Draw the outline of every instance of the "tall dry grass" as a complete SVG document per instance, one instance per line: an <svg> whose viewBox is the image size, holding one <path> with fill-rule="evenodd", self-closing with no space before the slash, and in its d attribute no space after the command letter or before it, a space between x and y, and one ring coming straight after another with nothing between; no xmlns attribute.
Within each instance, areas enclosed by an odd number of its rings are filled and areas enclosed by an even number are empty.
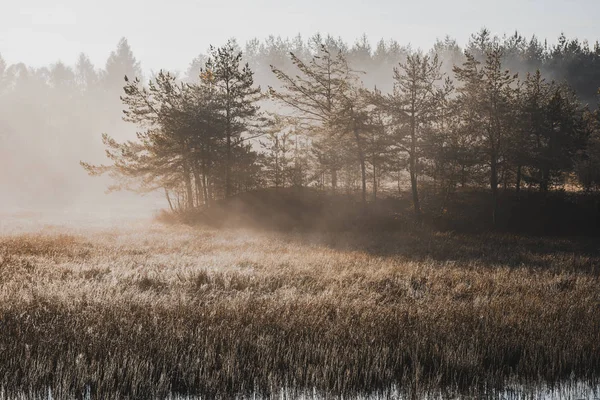
<svg viewBox="0 0 600 400"><path fill-rule="evenodd" d="M150 225L143 227L84 230L55 229L39 234L13 234L0 236L0 386L5 393L32 395L52 391L54 398L82 397L87 392L94 398L151 398L180 394L227 398L237 394L275 394L283 387L335 395L387 393L393 386L412 396L441 388L460 390L501 388L507 381L543 381L551 383L567 379L595 380L600 372L600 255L597 242L586 240L530 238L506 235L473 236L421 231L374 233L269 233L246 230L218 230Z"/></svg>

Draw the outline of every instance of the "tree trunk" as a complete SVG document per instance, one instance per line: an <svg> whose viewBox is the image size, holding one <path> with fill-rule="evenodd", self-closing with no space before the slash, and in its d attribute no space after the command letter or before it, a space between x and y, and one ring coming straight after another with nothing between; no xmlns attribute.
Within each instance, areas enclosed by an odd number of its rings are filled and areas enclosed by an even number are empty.
<svg viewBox="0 0 600 400"><path fill-rule="evenodd" d="M184 158L183 163L182 161L183 167L184 181L186 191L187 209L194 209L194 200L193 189L191 179L192 179L191 174L190 168L187 160ZM185 153L184 156L185 158Z"/></svg>
<svg viewBox="0 0 600 400"><path fill-rule="evenodd" d="M202 182L199 170L197 163L196 162L193 168L194 180L194 186L196 198L196 205L199 206L202 204Z"/></svg>
<svg viewBox="0 0 600 400"><path fill-rule="evenodd" d="M276 140L275 159L275 185L276 189L278 189L280 185L279 166L279 153L278 148L279 146L278 139L276 136Z"/></svg>
<svg viewBox="0 0 600 400"><path fill-rule="evenodd" d="M492 222L495 227L497 222L498 200L498 181L497 160L495 154L492 154L490 166L490 184L492 196Z"/></svg>
<svg viewBox="0 0 600 400"><path fill-rule="evenodd" d="M210 206L210 198L208 192L208 180L206 175L204 173L202 176L203 189L204 203L207 208L211 207Z"/></svg>
<svg viewBox="0 0 600 400"><path fill-rule="evenodd" d="M397 186L399 196L401 193L402 195L401 184L401 171L398 171L397 180Z"/></svg>
<svg viewBox="0 0 600 400"><path fill-rule="evenodd" d="M413 99L412 109L413 111L411 115L411 152L409 155L409 164L412 194L413 200L413 205L416 219L419 221L421 220L421 212L418 191L417 166L417 157L416 153L417 149L416 125L416 121L414 100Z"/></svg>
<svg viewBox="0 0 600 400"><path fill-rule="evenodd" d="M331 175L332 189L334 193L335 193L337 186L337 170L334 168L333 167L331 171Z"/></svg>
<svg viewBox="0 0 600 400"><path fill-rule="evenodd" d="M203 158L202 165L202 186L203 192L204 204L206 207L210 207L210 199L208 191L208 190L207 167L205 158L204 160Z"/></svg>
<svg viewBox="0 0 600 400"><path fill-rule="evenodd" d="M366 167L365 163L364 156L363 156L360 161L361 167L362 190L361 200L363 207L366 207L367 202L366 195L366 190L367 192L366 185Z"/></svg>
<svg viewBox="0 0 600 400"><path fill-rule="evenodd" d="M416 169L416 163L415 158L412 154L410 157L410 172L411 186L414 210L417 220L421 220L421 213L419 197L418 192L418 183Z"/></svg>
<svg viewBox="0 0 600 400"><path fill-rule="evenodd" d="M174 212L174 208L171 201L168 190L167 188L164 188L165 195L169 205L171 211Z"/></svg>
<svg viewBox="0 0 600 400"><path fill-rule="evenodd" d="M227 145L226 160L226 184L225 197L230 197L231 195L231 136L228 128L227 134L226 147Z"/></svg>
<svg viewBox="0 0 600 400"><path fill-rule="evenodd" d="M355 122L354 125L353 130L356 142L358 153L360 163L361 171L362 191L361 200L363 207L366 207L367 200L366 199L366 167L365 158L360 139L359 132Z"/></svg>
<svg viewBox="0 0 600 400"><path fill-rule="evenodd" d="M213 199L215 199L214 192L214 184L207 176L207 184L208 194L209 204L211 204Z"/></svg>
<svg viewBox="0 0 600 400"><path fill-rule="evenodd" d="M226 88L226 94L228 98L227 102L226 111L226 182L225 197L230 197L232 193L231 182L231 166L232 162L231 158L231 108L229 103L230 89L229 85L229 81L227 81Z"/></svg>
<svg viewBox="0 0 600 400"><path fill-rule="evenodd" d="M377 199L377 192L378 188L377 179L377 168L375 163L373 161L373 201L375 202Z"/></svg>

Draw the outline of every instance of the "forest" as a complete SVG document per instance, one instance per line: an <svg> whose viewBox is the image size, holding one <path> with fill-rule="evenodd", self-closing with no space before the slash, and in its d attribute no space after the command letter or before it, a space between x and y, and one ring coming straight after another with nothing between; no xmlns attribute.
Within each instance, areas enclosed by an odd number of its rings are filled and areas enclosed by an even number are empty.
<svg viewBox="0 0 600 400"><path fill-rule="evenodd" d="M68 197L78 190L84 177L73 178L73 165L80 161L90 175L110 174L110 190L127 189L139 192L163 191L168 206L175 212L207 208L219 200L263 188L312 188L330 193L353 194L364 207L379 197L406 191L410 196L412 212L420 220L422 212L422 190L444 200L458 191L478 189L489 191L489 218L495 223L501 193L596 193L600 187L600 136L598 102L600 79L600 46L561 36L552 47L534 36L528 40L517 33L499 38L484 29L473 35L464 49L448 36L426 51L383 39L373 48L365 34L351 46L340 39L317 34L309 38L251 40L243 48L233 39L221 47L213 47L193 60L185 74L161 70L146 79L126 39L122 39L100 71L82 53L74 69L60 62L48 68L33 69L21 64L7 66L0 60L0 108L3 136L0 156L32 184L21 194L36 198L46 185L63 186L60 196ZM89 125L103 129L102 139L109 162L101 155L100 132L89 132ZM25 163L19 155L24 148L34 157ZM9 183L13 173L0 178Z"/></svg>

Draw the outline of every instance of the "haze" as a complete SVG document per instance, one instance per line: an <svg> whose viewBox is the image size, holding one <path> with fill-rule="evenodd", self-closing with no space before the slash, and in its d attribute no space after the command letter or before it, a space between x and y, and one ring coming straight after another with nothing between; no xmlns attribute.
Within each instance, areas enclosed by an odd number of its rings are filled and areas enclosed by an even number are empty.
<svg viewBox="0 0 600 400"><path fill-rule="evenodd" d="M292 37L299 33L306 37L318 32L329 33L351 43L364 32L372 41L393 38L402 43L428 49L436 39L449 35L464 45L471 34L485 25L495 34L511 33L517 30L527 38L534 34L553 43L563 30L567 36L594 41L600 36L597 18L600 13L600 2L593 0L531 0L483 1L459 0L451 2L440 0L429 1L351 0L342 3L330 0L281 1L269 0L252 1L234 0L226 2L210 1L127 1L107 0L102 2L73 0L52 1L28 0L3 2L0 14L0 51L8 64L22 62L31 66L41 67L60 60L73 65L79 52L87 53L95 65L102 65L120 37L127 37L145 72L163 68L184 71L192 58L212 44L220 44L233 36L242 44L256 36L261 39L271 34Z"/></svg>

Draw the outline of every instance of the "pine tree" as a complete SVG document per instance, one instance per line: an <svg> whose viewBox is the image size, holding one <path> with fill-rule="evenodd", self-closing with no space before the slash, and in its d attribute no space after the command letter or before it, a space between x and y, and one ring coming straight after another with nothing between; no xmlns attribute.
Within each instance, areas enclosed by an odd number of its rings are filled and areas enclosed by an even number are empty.
<svg viewBox="0 0 600 400"><path fill-rule="evenodd" d="M555 86L552 90L551 96L546 109L548 124L547 129L543 131L538 161L540 173L540 190L546 192L552 185L561 183L563 174L572 171L576 154L582 149L587 138L587 133L585 123L583 119L583 110L573 91L562 86Z"/></svg>
<svg viewBox="0 0 600 400"><path fill-rule="evenodd" d="M109 174L120 183L111 186L110 190L128 189L140 192L149 192L163 187L170 205L169 190L174 191L183 199L186 208L194 208L196 202L192 172L191 143L195 133L185 104L190 101L190 90L185 84L179 84L174 76L161 71L149 84L148 88L143 87L139 79L130 80L126 77L125 95L121 97L125 107L124 120L133 123L146 130L137 134L138 141L130 141L119 143L106 134L103 135L103 142L107 148L106 153L113 165L95 166L82 162L82 166L92 175Z"/></svg>
<svg viewBox="0 0 600 400"><path fill-rule="evenodd" d="M232 166L234 162L234 148L239 144L241 135L246 132L250 132L256 126L259 108L257 104L261 97L260 87L254 87L253 73L248 64L241 66L242 52L237 50L237 45L231 41L221 48L211 48L211 54L204 71L211 75L224 119L226 147L225 186L225 198L233 195L232 174Z"/></svg>
<svg viewBox="0 0 600 400"><path fill-rule="evenodd" d="M600 104L595 111L586 113L585 115L589 136L584 150L578 154L576 161L575 170L579 181L586 191L600 190ZM597 95L600 97L600 88Z"/></svg>
<svg viewBox="0 0 600 400"><path fill-rule="evenodd" d="M484 62L487 57L488 52L490 51L493 46L498 46L498 40L496 37L492 37L490 30L485 27L483 27L478 33L472 34L467 45L465 55L468 53L471 56L476 60L480 62Z"/></svg>
<svg viewBox="0 0 600 400"><path fill-rule="evenodd" d="M400 64L398 68L394 68L394 92L386 100L386 107L392 118L394 126L395 146L400 152L407 153L414 212L418 220L422 217L418 189L419 162L423 154L422 144L429 124L431 124L436 112L436 92L435 85L442 77L440 70L440 64L437 56L431 57L418 53L409 55L405 64Z"/></svg>
<svg viewBox="0 0 600 400"><path fill-rule="evenodd" d="M512 164L516 167L516 191L520 192L522 179L529 183L540 183L539 170L536 159L539 159L543 135L549 128L549 123L547 109L551 94L551 85L542 76L538 69L534 74L528 74L525 80L519 88L517 100L518 108L518 113L516 121L517 125L514 131L515 136L512 140L510 151Z"/></svg>
<svg viewBox="0 0 600 400"><path fill-rule="evenodd" d="M185 81L188 83L196 83L200 82L200 76L204 68L206 63L208 60L208 56L204 55L205 54L201 54L194 58L188 67L185 74Z"/></svg>
<svg viewBox="0 0 600 400"><path fill-rule="evenodd" d="M263 172L267 181L277 189L285 187L287 182L292 179L289 163L292 158L292 141L295 133L292 125L276 115L271 122L270 127L266 130L266 134L260 142L263 151L263 161L264 165Z"/></svg>
<svg viewBox="0 0 600 400"><path fill-rule="evenodd" d="M434 89L433 111L429 123L424 126L422 149L423 147L424 168L423 173L430 176L433 180L435 193L438 187L448 195L456 186L461 179L460 172L463 161L459 155L464 145L461 134L456 102L453 98L455 88L452 81L447 77L443 83Z"/></svg>
<svg viewBox="0 0 600 400"><path fill-rule="evenodd" d="M106 63L104 73L103 79L105 87L110 91L115 92L120 92L123 86L123 78L127 76L133 79L136 78L142 78L142 73L140 64L135 58L126 38L121 38L117 45L117 49L111 53Z"/></svg>
<svg viewBox="0 0 600 400"><path fill-rule="evenodd" d="M454 71L458 80L463 85L458 88L460 106L462 110L464 122L477 137L480 144L479 149L487 158L489 170L489 181L492 197L492 220L495 225L498 209L498 195L499 171L502 167L501 163L506 161L507 142L510 134L512 110L514 103L515 90L512 85L516 78L507 70L502 69L502 48L496 43L491 43L485 52L485 62L482 67L472 54L466 53L467 60L462 67L455 67Z"/></svg>
<svg viewBox="0 0 600 400"><path fill-rule="evenodd" d="M7 74L7 65L1 54L0 55L0 95L4 93L3 92L7 90L9 85L9 80Z"/></svg>
<svg viewBox="0 0 600 400"><path fill-rule="evenodd" d="M369 110L368 133L366 140L366 147L365 151L367 155L367 160L371 166L372 189L373 201L377 201L377 196L381 180L384 178L384 174L390 170L391 158L391 148L393 141L385 124L385 115L379 107L374 107ZM376 89L372 95L374 99L380 98L381 94ZM376 105L376 101L371 101L371 103Z"/></svg>
<svg viewBox="0 0 600 400"><path fill-rule="evenodd" d="M75 68L75 76L76 82L81 91L89 90L97 85L98 81L98 75L96 71L94 66L87 55L81 53L78 58Z"/></svg>
<svg viewBox="0 0 600 400"><path fill-rule="evenodd" d="M49 82L50 86L56 89L60 89L63 93L68 92L73 92L76 87L75 74L72 69L61 62L58 62L51 66L49 73Z"/></svg>
<svg viewBox="0 0 600 400"><path fill-rule="evenodd" d="M349 135L353 140L351 141L360 167L361 179L361 199L363 207L366 207L367 199L367 174L366 165L368 156L367 151L369 131L375 129L371 123L370 114L372 111L368 97L364 90L358 86L356 80L351 77L347 82L347 88L343 93L343 97L334 119L334 125L342 134Z"/></svg>
<svg viewBox="0 0 600 400"><path fill-rule="evenodd" d="M269 88L271 96L284 106L289 108L292 116L296 117L313 136L315 156L322 168L319 174L330 173L332 190L335 190L338 182L337 175L343 164L339 140L347 133L339 130L338 112L346 103L346 95L352 75L345 58L340 51L334 56L326 45L321 43L319 53L313 56L311 60L306 62L297 57L294 53L290 53L291 61L298 71L298 75L289 74L277 67L271 66L273 72L281 84L281 89L277 90L272 87ZM313 42L320 41L320 37L312 37Z"/></svg>
<svg viewBox="0 0 600 400"><path fill-rule="evenodd" d="M540 190L545 192L554 184L560 183L562 175L573 169L576 153L581 150L585 141L586 129L586 123L583 119L584 111L572 91L562 85L546 81L539 70L533 74L529 74L520 89L518 117L514 120L515 126L514 131L516 135L512 141L512 145L510 149L511 160L516 164L517 174L516 189L520 190L520 179L524 179L530 184L538 185Z"/></svg>

